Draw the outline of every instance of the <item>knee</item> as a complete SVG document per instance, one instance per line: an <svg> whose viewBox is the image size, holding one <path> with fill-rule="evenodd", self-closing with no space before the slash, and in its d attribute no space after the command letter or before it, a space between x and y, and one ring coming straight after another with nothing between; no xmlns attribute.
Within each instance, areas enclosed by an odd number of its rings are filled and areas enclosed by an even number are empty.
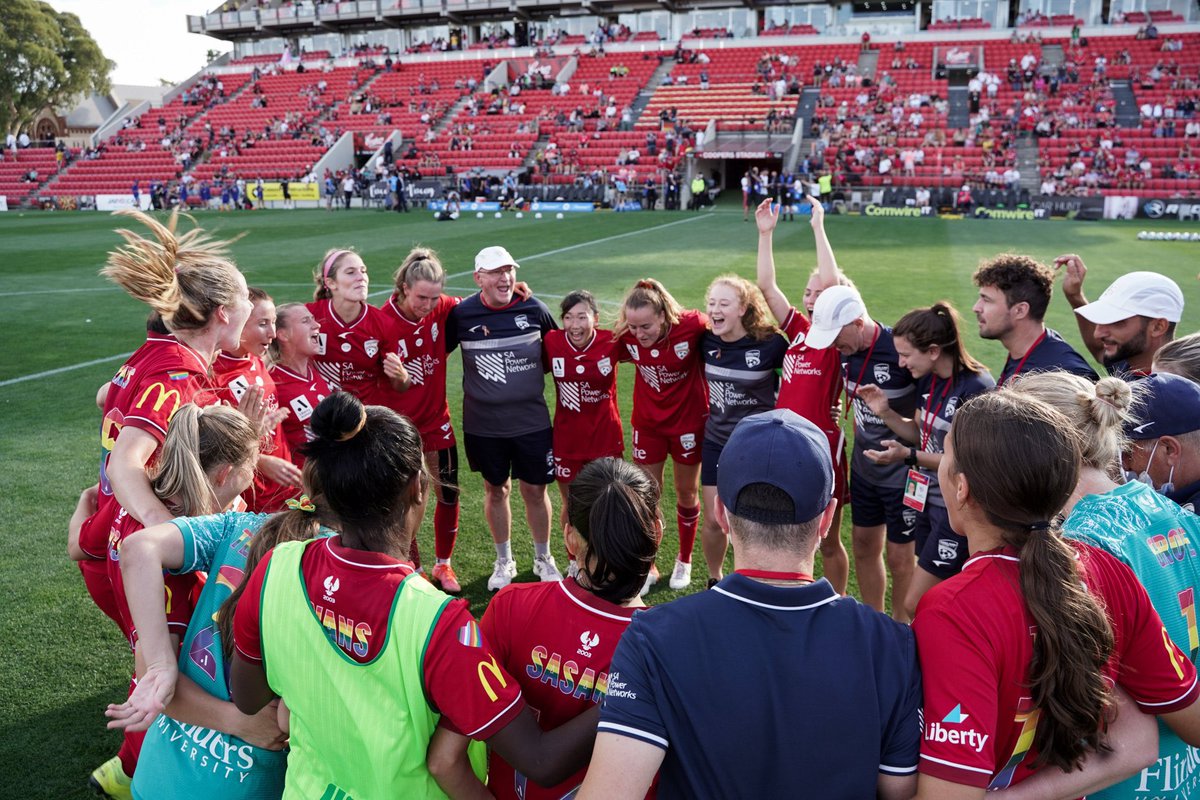
<svg viewBox="0 0 1200 800"><path fill-rule="evenodd" d="M484 480L485 492L485 497L488 502L507 502L511 492L511 482L505 482L504 484L496 485Z"/></svg>
<svg viewBox="0 0 1200 800"><path fill-rule="evenodd" d="M546 485L532 484L521 481L519 487L520 493L524 501L528 504L534 504L544 502L549 498Z"/></svg>
<svg viewBox="0 0 1200 800"><path fill-rule="evenodd" d="M877 555L883 550L883 536L874 528L865 528L853 527L852 532L852 547L856 557Z"/></svg>

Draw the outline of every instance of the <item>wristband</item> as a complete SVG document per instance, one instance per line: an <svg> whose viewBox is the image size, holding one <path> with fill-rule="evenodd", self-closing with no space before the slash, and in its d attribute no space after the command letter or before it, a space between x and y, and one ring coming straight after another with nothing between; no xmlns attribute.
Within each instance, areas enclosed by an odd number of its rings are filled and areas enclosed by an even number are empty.
<svg viewBox="0 0 1200 800"><path fill-rule="evenodd" d="M905 459L904 463L908 466L913 467L917 466L918 462L917 456L917 452L916 448L910 448L908 457Z"/></svg>

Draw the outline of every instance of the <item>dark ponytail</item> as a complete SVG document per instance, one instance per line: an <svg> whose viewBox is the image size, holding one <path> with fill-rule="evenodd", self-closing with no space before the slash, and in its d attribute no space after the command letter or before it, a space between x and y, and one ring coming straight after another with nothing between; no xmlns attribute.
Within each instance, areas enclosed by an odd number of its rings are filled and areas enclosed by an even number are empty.
<svg viewBox="0 0 1200 800"><path fill-rule="evenodd" d="M904 338L914 347L922 351L927 351L936 345L953 357L955 373L965 370L978 374L984 371L984 366L970 355L960 336L962 328L960 315L948 301L943 301L926 308L917 308L905 314L893 327L893 335Z"/></svg>
<svg viewBox="0 0 1200 800"><path fill-rule="evenodd" d="M1006 389L974 397L956 412L951 432L954 469L966 477L970 493L991 522L1003 530L1004 541L1019 552L1021 593L1037 628L1026 682L1035 705L1042 715L1033 740L1038 753L1034 767L1050 765L1069 771L1077 768L1088 751L1109 750L1102 732L1114 704L1110 687L1102 672L1114 649L1113 634L1103 608L1083 585L1076 551L1062 539L1056 518L1076 486L1081 455L1078 432L1061 413L1042 401Z"/></svg>
<svg viewBox="0 0 1200 800"><path fill-rule="evenodd" d="M566 504L569 523L588 544L586 557L580 568L591 592L602 599L620 606L637 596L654 562L658 547L657 524L658 485L641 469L620 459L602 458L587 464L569 487Z"/></svg>

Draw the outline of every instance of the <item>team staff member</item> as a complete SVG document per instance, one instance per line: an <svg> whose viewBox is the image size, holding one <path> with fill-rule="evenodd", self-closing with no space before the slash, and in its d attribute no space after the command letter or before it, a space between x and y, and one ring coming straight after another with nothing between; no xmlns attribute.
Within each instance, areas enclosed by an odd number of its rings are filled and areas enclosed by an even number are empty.
<svg viewBox="0 0 1200 800"><path fill-rule="evenodd" d="M636 370L631 419L633 430L633 460L662 486L668 454L672 460L677 505L676 512L679 549L668 585L675 591L689 587L691 580L691 560L700 517L699 478L707 404L706 384L699 366L701 340L708 326L707 316L695 310L684 310L662 284L652 278L638 281L624 298L614 333L624 348L620 360L633 362Z"/></svg>
<svg viewBox="0 0 1200 800"><path fill-rule="evenodd" d="M600 458L585 465L567 489L568 517L564 534L568 548L582 565L577 576L556 584L508 586L496 595L479 623L485 638L495 648L501 666L519 681L525 700L538 711L538 723L544 730L557 727L603 700L608 684L609 664L618 642L637 608L644 607L639 595L654 559L662 527L657 512L660 488L643 470L617 458ZM560 800L578 789L586 770L582 770L552 787L537 786L495 753L491 755L487 790L502 800ZM435 739L438 747L458 748L446 755L431 752L430 761L453 757L464 760L466 742L459 736L457 745Z"/></svg>
<svg viewBox="0 0 1200 800"><path fill-rule="evenodd" d="M378 309L368 304L369 280L367 267L360 256L351 250L333 249L326 253L313 275L316 285L313 301L306 305L320 327L317 367L331 389L350 392L366 404L385 405L390 395L389 389L401 391L407 386L408 378L402 362L392 348L395 333L390 320Z"/></svg>
<svg viewBox="0 0 1200 800"><path fill-rule="evenodd" d="M1108 287L1097 301L1089 303L1082 291L1087 269L1081 257L1075 254L1067 254L1055 259L1055 268L1064 268L1063 292L1074 311L1081 336L1087 349L1111 374L1119 377L1127 375L1140 377L1150 374L1154 355L1161 346L1172 340L1184 309L1184 298L1178 284L1166 276L1149 271L1136 271L1122 275Z"/></svg>
<svg viewBox="0 0 1200 800"><path fill-rule="evenodd" d="M737 423L745 417L774 409L778 384L777 370L782 366L788 342L774 325L762 294L754 284L736 275L726 275L715 279L707 291L707 311L711 327L703 336L701 348L709 400L709 408L702 451L701 483L704 503L702 545L709 572L709 587L723 579L728 536L716 522L717 467L723 448Z"/></svg>
<svg viewBox="0 0 1200 800"><path fill-rule="evenodd" d="M843 388L841 357L834 348L814 349L806 341L814 303L827 286L852 284L840 271L824 228L824 210L818 199L809 198L812 210L811 222L816 246L817 266L809 277L803 295L803 313L792 305L777 284L773 250L773 233L779 220L779 212L766 200L755 210L758 232L757 283L772 313L790 342L783 364L776 407L789 409L818 425L829 438L835 478L835 495L838 505L831 523L830 535L822 537L820 546L823 574L839 594L845 594L848 582L849 560L840 535L843 507L848 500L845 438L837 419L837 408Z"/></svg>
<svg viewBox="0 0 1200 800"><path fill-rule="evenodd" d="M461 299L443 294L445 272L436 252L426 248L413 248L394 275L394 292L381 309L393 321L397 355L403 363L409 380L405 391L392 394L388 405L413 421L419 430L426 449L426 463L431 472L438 477L434 518L436 562L431 574L432 581L448 593L456 594L462 590L451 563L459 525L458 453L446 395L446 333L448 316Z"/></svg>
<svg viewBox="0 0 1200 800"><path fill-rule="evenodd" d="M1145 387L1140 394L1137 415L1141 424L1129 427L1127 434L1132 443L1124 458L1128 478L1142 482L1195 514L1200 507L1200 386L1179 376L1163 373L1144 379Z"/></svg>
<svg viewBox="0 0 1200 800"><path fill-rule="evenodd" d="M939 469L951 525L967 537L972 555L961 573L936 586L922 598L914 622L923 675L924 730L918 798L984 798L986 791L1018 785L1040 767L1071 771L1104 744L1115 682L1147 713L1160 715L1187 743L1200 745L1200 694L1194 665L1169 637L1144 590L1128 567L1098 548L1064 541L1055 518L1077 488L1081 450L1079 435L1064 416L1045 403L1022 394L1004 391L981 394L957 410Z"/></svg>
<svg viewBox="0 0 1200 800"><path fill-rule="evenodd" d="M908 466L904 504L917 513L914 540L918 566L905 599L906 613L911 617L921 596L933 585L959 572L968 555L966 540L951 528L936 472L955 410L972 397L996 387L988 370L968 353L962 338L959 314L947 301L908 312L895 325L892 335L901 365L917 380L918 415L911 419L902 418L889 408L886 396L877 386L864 386L859 393L871 409L902 439L919 444L913 448L893 439L883 440L884 450L868 450L865 455L878 464L904 464Z"/></svg>
<svg viewBox="0 0 1200 800"><path fill-rule="evenodd" d="M1200 519L1137 480L1118 485L1122 451L1129 445L1121 428L1142 423L1130 413L1134 400L1130 385L1116 377L1104 377L1095 385L1082 378L1058 372L1026 375L1013 383L1012 388L1047 402L1065 416L1082 438L1082 463L1077 486L1064 510L1063 536L1103 549L1130 567L1149 595L1174 643L1196 663L1200 641L1188 615L1194 604L1194 587L1200 584L1200 560L1196 557L1193 543L1200 540ZM1089 798L1105 800L1151 800L1172 794L1181 800L1198 796L1195 790L1200 767L1185 743L1164 724L1159 724L1157 760L1132 778L1106 790L1087 792ZM1172 406L1170 413L1187 413L1184 407ZM1160 375L1147 380L1160 381Z"/></svg>
<svg viewBox="0 0 1200 800"><path fill-rule="evenodd" d="M820 349L832 346L842 355L847 407L854 410L854 442L850 467L852 538L856 573L863 601L882 611L887 581L883 559L885 535L887 544L887 567L892 577L892 613L899 621L909 621L903 605L913 573L912 532L916 523L916 512L902 504L907 470L904 464L877 464L865 456L866 451L885 449L882 442L895 436L884 421L872 412L860 394L861 386L878 385L887 398L889 406L902 417L912 417L916 407L916 392L912 375L900 365L891 329L872 320L856 288L838 285L827 288L815 302L812 322L806 341L810 347Z"/></svg>
<svg viewBox="0 0 1200 800"><path fill-rule="evenodd" d="M1085 360L1055 331L1046 327L1043 321L1053 292L1054 276L1052 270L1028 256L1003 254L981 264L972 277L979 290L979 297L972 309L979 323L980 338L999 340L1009 353L998 382L1002 386L1018 374L1058 369L1096 381L1098 376Z"/></svg>
<svg viewBox="0 0 1200 800"><path fill-rule="evenodd" d="M254 309L242 332L238 349L231 351L221 351L213 362L213 373L219 396L232 405L237 405L251 386L259 387L264 405L264 434L254 479L244 498L250 511L268 513L280 510L285 500L295 495L300 484L300 471L292 462L281 421L290 414L279 402L276 386L262 359L276 336L276 310L273 300L261 289L251 287L248 292Z"/></svg>
<svg viewBox="0 0 1200 800"><path fill-rule="evenodd" d="M332 391L315 366L314 360L320 348L320 325L305 305L300 303L290 303L277 307L276 337L270 345L270 367L268 372L275 385L279 406L291 412L283 419L282 426L290 457L299 468L304 464L303 447L312 437L309 421L315 408Z"/></svg>
<svg viewBox="0 0 1200 800"><path fill-rule="evenodd" d="M463 425L467 457L472 470L483 474L485 490L485 515L498 554L487 587L494 592L511 582L518 572L511 548L512 515L509 499L513 477L517 478L535 548L534 574L542 580L562 580L548 545L552 509L546 486L553 480L552 428L544 394L542 342L545 335L558 327L547 306L535 297L519 298L514 293L518 264L504 247L495 246L482 249L475 258L474 279L481 290L452 309L446 323L446 352L463 347Z"/></svg>
<svg viewBox="0 0 1200 800"><path fill-rule="evenodd" d="M921 680L913 634L908 628L850 599L838 596L826 580L811 577L818 539L830 529L833 477L826 436L814 424L785 409L775 409L740 421L726 446L719 469L719 516L731 534L736 570L714 588L635 615L614 654L593 757L579 800L642 797L658 771L660 797L708 798L797 796L799 786L807 797L907 799L914 789L920 739ZM800 770L793 755L801 751L813 769Z"/></svg>
<svg viewBox="0 0 1200 800"><path fill-rule="evenodd" d="M599 313L595 297L587 290L576 290L565 296L560 305L563 329L548 331L544 341L545 359L550 365L557 398L553 423L553 446L555 475L563 500L562 520L565 527L568 519L566 502L568 487L588 462L605 457L622 458L624 444L623 431L617 403L617 386L618 345L611 330L599 329ZM577 564L573 552L569 550L573 575Z"/></svg>
<svg viewBox="0 0 1200 800"><path fill-rule="evenodd" d="M502 670L463 600L452 600L423 579L404 558L419 524L429 480L420 436L411 422L387 408L363 405L352 396L340 391L327 398L314 412L309 456L315 463L313 487L321 490L314 505L317 518L338 531L333 537L278 545L250 574L234 615L235 652L230 677L231 698L244 713L256 713L278 695L290 710L291 752L288 759L285 794L315 798L330 793L362 798L442 796L426 766L426 753L440 713L472 738L485 740L504 757L540 783L556 783L586 761L596 717L585 714L563 734L543 735L525 704L516 681Z"/></svg>
<svg viewBox="0 0 1200 800"><path fill-rule="evenodd" d="M219 348L237 348L240 334L251 309L245 280L234 263L227 258L225 244L213 241L199 228L176 235L177 214L165 226L144 213L121 212L149 228L152 239L123 230L124 245L110 253L103 274L135 298L150 305L172 335L151 335L114 375L105 400L100 434L101 454L97 509L81 526L77 544L88 558L80 564L90 596L115 622L119 618L105 564L109 536L121 508L144 524L156 524L173 516L152 490L146 469L155 465L169 423L178 408L210 389L209 366Z"/></svg>

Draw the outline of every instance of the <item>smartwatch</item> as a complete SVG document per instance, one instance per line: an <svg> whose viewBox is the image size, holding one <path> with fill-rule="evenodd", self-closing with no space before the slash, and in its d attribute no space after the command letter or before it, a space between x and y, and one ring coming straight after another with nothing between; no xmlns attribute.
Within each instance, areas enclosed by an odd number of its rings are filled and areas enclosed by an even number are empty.
<svg viewBox="0 0 1200 800"><path fill-rule="evenodd" d="M909 449L909 454L904 462L907 466L914 467L918 465L917 452L915 447Z"/></svg>

